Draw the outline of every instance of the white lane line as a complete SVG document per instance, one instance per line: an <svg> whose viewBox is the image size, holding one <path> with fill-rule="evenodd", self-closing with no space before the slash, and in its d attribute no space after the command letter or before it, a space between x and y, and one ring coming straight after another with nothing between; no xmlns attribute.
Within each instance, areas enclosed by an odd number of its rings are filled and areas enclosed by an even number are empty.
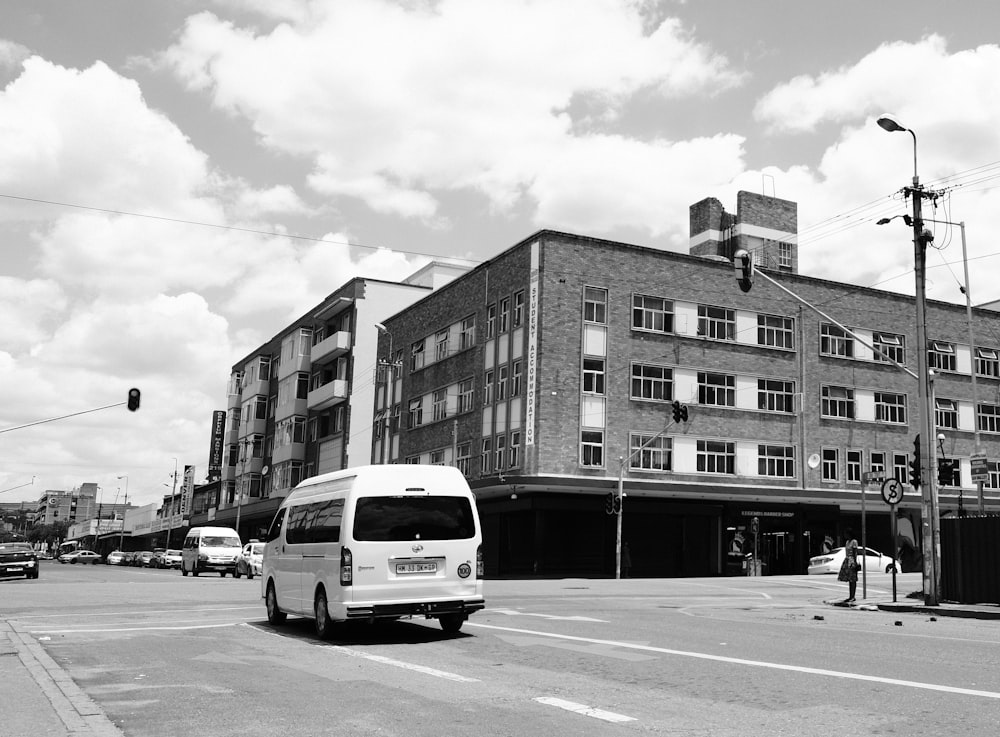
<svg viewBox="0 0 1000 737"><path fill-rule="evenodd" d="M538 613L525 612L512 609L502 608L492 608L485 611L497 613L514 616L528 616L554 620L589 622L608 623L604 620L582 616L563 616Z"/></svg>
<svg viewBox="0 0 1000 737"><path fill-rule="evenodd" d="M610 722L622 722L635 721L635 718L556 698L552 697L536 697L534 701L564 709L576 713Z"/></svg>
<svg viewBox="0 0 1000 737"><path fill-rule="evenodd" d="M245 622L227 622L215 624L197 625L177 626L121 627L65 629L58 630L54 629L31 629L30 634L58 634L91 633L135 632L148 631L177 631L239 626Z"/></svg>
<svg viewBox="0 0 1000 737"><path fill-rule="evenodd" d="M589 638L477 623L469 621L465 626L539 636L571 641L607 645L629 649L719 662L803 673L907 687L954 694L1000 699L1000 693L973 689L868 675L762 661L758 661L637 644L627 642Z"/></svg>
<svg viewBox="0 0 1000 737"><path fill-rule="evenodd" d="M472 678L412 663L397 660L340 646L329 646L329 649L343 654L368 660L382 664L394 666L453 681L469 683L479 682L479 679Z"/></svg>

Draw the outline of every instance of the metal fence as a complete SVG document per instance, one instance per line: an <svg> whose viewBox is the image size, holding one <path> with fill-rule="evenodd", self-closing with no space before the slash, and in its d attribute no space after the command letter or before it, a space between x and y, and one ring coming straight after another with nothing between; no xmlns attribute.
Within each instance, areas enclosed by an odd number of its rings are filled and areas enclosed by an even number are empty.
<svg viewBox="0 0 1000 737"><path fill-rule="evenodd" d="M940 527L941 547L941 600L966 604L985 603L1000 604L1000 515L956 518L942 518Z"/></svg>

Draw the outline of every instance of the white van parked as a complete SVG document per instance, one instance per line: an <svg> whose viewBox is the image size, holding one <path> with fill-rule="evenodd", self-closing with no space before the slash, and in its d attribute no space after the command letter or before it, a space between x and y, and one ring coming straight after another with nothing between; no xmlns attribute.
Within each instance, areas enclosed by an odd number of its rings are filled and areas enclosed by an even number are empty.
<svg viewBox="0 0 1000 737"><path fill-rule="evenodd" d="M192 528L185 537L181 552L181 564L180 569L183 576L187 576L189 572L196 577L202 572L217 571L223 578L228 573L235 573L236 557L242 552L242 545L237 531L233 528L205 526Z"/></svg>
<svg viewBox="0 0 1000 737"><path fill-rule="evenodd" d="M445 632L458 632L470 613L484 608L481 526L474 497L463 475L454 467L406 464L356 467L311 478L296 486L278 509L266 537L263 558L262 592L270 623L281 624L289 613L315 618L316 633L322 640L331 637L333 621L391 619L417 615L438 619Z"/></svg>

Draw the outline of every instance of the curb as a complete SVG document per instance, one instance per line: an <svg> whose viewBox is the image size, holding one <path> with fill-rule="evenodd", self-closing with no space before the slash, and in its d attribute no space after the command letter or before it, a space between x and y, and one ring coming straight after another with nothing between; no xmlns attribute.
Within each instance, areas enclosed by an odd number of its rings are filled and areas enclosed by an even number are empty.
<svg viewBox="0 0 1000 737"><path fill-rule="evenodd" d="M874 602L862 601L850 604L842 600L825 600L824 604L835 607L864 611L883 611L891 613L908 613L934 616L986 620L1000 620L1000 608L951 605L928 606L923 604L894 602Z"/></svg>

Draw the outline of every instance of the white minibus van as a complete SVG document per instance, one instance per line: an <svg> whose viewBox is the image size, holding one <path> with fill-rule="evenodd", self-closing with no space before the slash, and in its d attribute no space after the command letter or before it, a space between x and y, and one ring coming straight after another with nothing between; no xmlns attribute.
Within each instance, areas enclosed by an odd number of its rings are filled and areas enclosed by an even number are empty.
<svg viewBox="0 0 1000 737"><path fill-rule="evenodd" d="M393 619L409 616L437 618L445 632L458 632L470 613L484 608L481 526L474 497L463 475L454 467L406 464L356 467L310 478L295 487L277 511L266 537L263 556L262 594L270 623L279 624L290 614L314 617L317 636L324 640L331 636L333 621Z"/></svg>
<svg viewBox="0 0 1000 737"><path fill-rule="evenodd" d="M198 576L200 572L217 571L223 578L229 573L235 574L236 558L243 549L237 530L229 527L204 526L192 528L186 536L182 545L180 570L183 576L187 576L189 572L194 576Z"/></svg>

